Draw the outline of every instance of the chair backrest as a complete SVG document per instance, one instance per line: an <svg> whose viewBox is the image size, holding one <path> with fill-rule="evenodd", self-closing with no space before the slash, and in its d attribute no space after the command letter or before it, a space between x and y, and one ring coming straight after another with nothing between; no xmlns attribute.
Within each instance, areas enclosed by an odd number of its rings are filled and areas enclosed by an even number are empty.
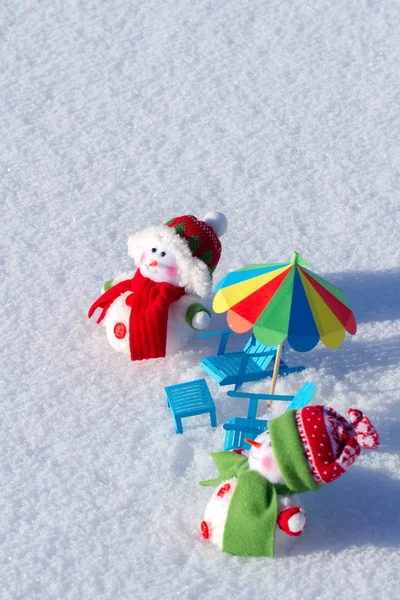
<svg viewBox="0 0 400 600"><path fill-rule="evenodd" d="M286 410L290 410L294 409L297 410L306 406L310 403L314 394L316 388L316 384L308 382L305 382L297 393L292 400L286 409Z"/></svg>
<svg viewBox="0 0 400 600"><path fill-rule="evenodd" d="M262 369L266 368L270 363L272 358L276 355L277 347L275 346L266 346L257 340L253 334L249 339L243 349L244 352L251 355L253 361ZM260 353L264 353L270 350L271 354L266 356L266 355L260 357L254 356Z"/></svg>
<svg viewBox="0 0 400 600"><path fill-rule="evenodd" d="M251 446L244 441L245 438L254 439L261 433L266 430L268 421L264 420L243 418L237 417L232 419L227 423L222 426L226 431L224 443L224 450L227 450L240 448L249 449Z"/></svg>

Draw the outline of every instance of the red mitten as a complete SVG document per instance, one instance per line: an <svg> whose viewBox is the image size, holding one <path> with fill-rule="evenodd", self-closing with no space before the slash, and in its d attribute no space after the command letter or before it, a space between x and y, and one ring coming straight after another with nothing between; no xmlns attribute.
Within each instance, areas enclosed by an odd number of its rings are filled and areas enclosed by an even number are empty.
<svg viewBox="0 0 400 600"><path fill-rule="evenodd" d="M279 513L277 521L278 526L289 536L299 536L303 531L305 527L306 523L306 519L304 510L297 506L290 508L284 510Z"/></svg>

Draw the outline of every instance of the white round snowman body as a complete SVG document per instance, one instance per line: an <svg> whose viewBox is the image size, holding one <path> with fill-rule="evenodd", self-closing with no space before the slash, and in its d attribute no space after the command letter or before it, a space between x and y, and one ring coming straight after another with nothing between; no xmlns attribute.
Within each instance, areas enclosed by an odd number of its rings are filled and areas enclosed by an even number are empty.
<svg viewBox="0 0 400 600"><path fill-rule="evenodd" d="M172 355L186 346L197 330L201 330L207 327L210 321L210 316L205 310L197 312L194 316L190 327L186 319L189 307L198 302L198 298L190 294L186 294L179 299L171 304L168 313L166 354L168 356ZM130 353L129 340L129 329L130 307L127 303L127 299L132 293L126 292L118 297L109 308L103 321L106 331L107 338L110 345L114 350L129 355ZM114 281L116 284L121 279L119 275ZM209 304L209 301L203 299L202 304Z"/></svg>
<svg viewBox="0 0 400 600"><path fill-rule="evenodd" d="M204 519L201 523L202 536L222 551L224 534L230 504L238 481L236 476L220 483L207 503L204 513ZM293 540L301 534L305 527L306 521L305 513L299 502L298 495L283 496L278 494L278 520L275 530L275 548L274 555L278 557L285 555L293 544ZM284 485L284 481L274 456L269 437L268 431L259 435L251 444L251 448L248 457L250 470L256 471L273 484Z"/></svg>

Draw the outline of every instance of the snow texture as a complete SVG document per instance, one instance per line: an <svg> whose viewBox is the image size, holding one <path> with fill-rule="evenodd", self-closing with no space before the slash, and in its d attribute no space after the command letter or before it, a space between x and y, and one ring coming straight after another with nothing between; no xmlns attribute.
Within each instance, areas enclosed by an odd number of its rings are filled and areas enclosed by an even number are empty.
<svg viewBox="0 0 400 600"><path fill-rule="evenodd" d="M380 599L397 598L400 581L400 407L400 279L399 252L400 120L400 5L398 0L146 0L4 0L0 7L0 128L2 409L0 423L0 600L202 599L283 597L287 600ZM99 294L104 281L131 267L126 244L129 235L187 212L200 217L212 209L224 212L230 219L215 280L247 263L287 261L294 250L300 252L318 272L346 292L359 322L359 333L333 352L320 345L307 355L286 354L292 364L307 364L308 370L278 381L277 393L294 394L305 380L317 382L316 402L330 405L345 415L349 406L362 409L382 435L380 452L365 452L346 475L320 492L302 495L308 519L306 531L288 556L281 559L245 559L223 554L202 540L198 525L212 491L197 484L216 475L209 453L222 448L223 429L211 430L207 415L184 421L184 435L176 435L162 387L204 376L199 361L215 349L214 341L196 342L185 352L169 359L137 364L110 349L103 330L85 317L89 306ZM220 423L245 413L246 403L232 400L208 378ZM274 405L269 415L278 415L284 407ZM247 389L266 389L265 381Z"/></svg>

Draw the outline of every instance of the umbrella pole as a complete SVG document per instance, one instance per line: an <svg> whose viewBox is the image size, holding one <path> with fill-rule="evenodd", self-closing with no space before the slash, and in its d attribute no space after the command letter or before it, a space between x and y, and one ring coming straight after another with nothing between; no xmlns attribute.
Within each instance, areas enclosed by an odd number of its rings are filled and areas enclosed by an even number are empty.
<svg viewBox="0 0 400 600"><path fill-rule="evenodd" d="M278 345L277 349L277 353L275 359L275 361L273 373L270 390L270 394L274 394L275 390L276 383L278 375L281 356L283 345L282 343ZM269 400L268 402L268 406L271 406L273 400Z"/></svg>

